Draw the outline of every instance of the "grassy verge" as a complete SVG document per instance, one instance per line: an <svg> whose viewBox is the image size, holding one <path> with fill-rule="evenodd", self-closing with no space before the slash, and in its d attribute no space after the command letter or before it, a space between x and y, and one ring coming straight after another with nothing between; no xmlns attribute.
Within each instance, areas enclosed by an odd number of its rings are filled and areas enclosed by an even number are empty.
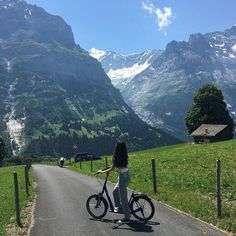
<svg viewBox="0 0 236 236"><path fill-rule="evenodd" d="M25 187L24 168L22 166L18 166L16 167L10 167L0 168L0 236L6 235L6 229L7 225L11 224L15 224L16 220L15 213L15 202L14 187L13 174L14 170L17 174L18 176L19 190L20 206L21 212L27 206L28 202L32 200L34 196L33 184L32 173L32 169L30 169L29 173L30 185L29 190L30 196L27 196L26 192ZM23 214L22 217L24 217Z"/></svg>
<svg viewBox="0 0 236 236"><path fill-rule="evenodd" d="M187 144L171 146L132 153L129 154L129 165L132 177L132 180L129 187L137 191L144 192L155 199L159 200L188 213L207 222L211 223L221 228L236 234L236 146L236 140L211 144L197 145ZM217 158L221 160L222 170L221 176L222 208L222 219L217 219L216 212L215 166ZM70 166L69 168L85 174L92 175L99 169L105 166L105 159L93 162L93 171L91 172L91 162L83 162L81 169L79 163ZM158 194L153 193L151 162L152 157L156 160L156 170L158 181ZM117 176L114 172L109 180L116 181ZM108 157L108 163L111 163L111 157Z"/></svg>

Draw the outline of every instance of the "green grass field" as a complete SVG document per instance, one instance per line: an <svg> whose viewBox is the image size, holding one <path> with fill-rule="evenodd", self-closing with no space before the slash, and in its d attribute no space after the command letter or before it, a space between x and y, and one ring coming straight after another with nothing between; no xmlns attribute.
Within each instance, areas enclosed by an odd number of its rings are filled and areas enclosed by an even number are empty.
<svg viewBox="0 0 236 236"><path fill-rule="evenodd" d="M32 174L32 170L30 168L29 176L31 187L30 185L29 190L30 196L28 197L26 193L25 186L24 169L21 165L16 167L8 167L0 168L0 236L6 235L6 229L7 225L16 223L15 210L15 201L14 188L13 173L15 170L18 176L19 190L20 206L21 210L25 208L28 202L32 200L34 195L33 186Z"/></svg>
<svg viewBox="0 0 236 236"><path fill-rule="evenodd" d="M205 221L213 224L221 228L231 232L236 233L236 140L200 145L189 144L177 145L153 149L129 154L129 164L132 180L129 187L137 191L146 193L153 198L166 203ZM216 160L221 159L221 167L222 219L217 219L216 214ZM91 166L90 162L83 162L80 170L80 164L72 165L68 168L87 174L92 175L99 169L105 166L105 159L93 162L93 170L91 173ZM156 162L156 173L158 180L158 193L153 192L151 159L154 158ZM116 173L112 173L110 180L115 182L117 177ZM111 157L108 157L108 163L111 163Z"/></svg>

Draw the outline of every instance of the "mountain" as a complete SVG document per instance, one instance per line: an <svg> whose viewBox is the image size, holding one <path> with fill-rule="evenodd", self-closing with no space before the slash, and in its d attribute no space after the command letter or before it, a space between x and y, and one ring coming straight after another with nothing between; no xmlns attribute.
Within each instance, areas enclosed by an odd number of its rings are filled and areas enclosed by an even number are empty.
<svg viewBox="0 0 236 236"><path fill-rule="evenodd" d="M0 0L0 96L1 100L0 107L0 131L7 141L10 151L14 154L58 155L68 156L77 151L87 151L98 155L112 152L116 141L120 136L125 137L130 151L165 145L180 141L161 131L151 127L142 121L124 101L119 91L114 87L98 61L90 56L88 52L75 43L71 28L61 17L52 15L36 5L31 5L21 0ZM71 149L74 144L78 146L77 150Z"/></svg>
<svg viewBox="0 0 236 236"><path fill-rule="evenodd" d="M226 102L229 110L232 117L236 120L236 26L222 32L216 32L204 34L192 34L187 42L181 42L173 41L169 43L164 51L144 70L128 81L124 88L120 90L125 100L142 119L153 126L165 128L166 131L175 136L182 139L188 139L185 123L186 112L192 104L193 98L197 91L203 84L212 83L222 90Z"/></svg>
<svg viewBox="0 0 236 236"><path fill-rule="evenodd" d="M113 85L118 88L122 92L125 88L125 87L135 76L143 71L150 66L153 61L161 55L162 50L151 50L140 53L136 53L127 55L123 55L112 51L106 52L93 48L89 52L91 56L97 59L102 65L105 71L111 80Z"/></svg>

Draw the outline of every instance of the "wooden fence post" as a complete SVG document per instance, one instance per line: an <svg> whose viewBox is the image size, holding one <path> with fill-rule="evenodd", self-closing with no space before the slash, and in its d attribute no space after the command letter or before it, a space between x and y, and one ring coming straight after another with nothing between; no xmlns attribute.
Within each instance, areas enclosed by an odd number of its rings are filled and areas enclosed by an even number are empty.
<svg viewBox="0 0 236 236"><path fill-rule="evenodd" d="M28 189L29 181L28 174L28 170L27 166L24 167L25 179L25 185L27 196L29 196L29 187Z"/></svg>
<svg viewBox="0 0 236 236"><path fill-rule="evenodd" d="M217 217L220 218L221 218L221 188L220 184L221 170L221 164L220 160L217 160L216 163L216 196L217 200L216 198L217 208Z"/></svg>
<svg viewBox="0 0 236 236"><path fill-rule="evenodd" d="M27 181L29 186L31 186L29 179L29 173L30 165L25 166L27 167Z"/></svg>
<svg viewBox="0 0 236 236"><path fill-rule="evenodd" d="M157 183L156 174L156 170L155 159L152 159L152 168L153 182L153 187L154 193L157 193Z"/></svg>
<svg viewBox="0 0 236 236"><path fill-rule="evenodd" d="M15 172L13 172L14 180L14 184L15 196L15 200L16 216L16 221L19 227L20 225L21 227L20 217L20 213L19 198L18 182L17 175L17 173Z"/></svg>
<svg viewBox="0 0 236 236"><path fill-rule="evenodd" d="M108 167L108 162L107 157L106 155L105 160L106 165L104 166Z"/></svg>
<svg viewBox="0 0 236 236"><path fill-rule="evenodd" d="M91 172L93 172L93 157L91 155Z"/></svg>

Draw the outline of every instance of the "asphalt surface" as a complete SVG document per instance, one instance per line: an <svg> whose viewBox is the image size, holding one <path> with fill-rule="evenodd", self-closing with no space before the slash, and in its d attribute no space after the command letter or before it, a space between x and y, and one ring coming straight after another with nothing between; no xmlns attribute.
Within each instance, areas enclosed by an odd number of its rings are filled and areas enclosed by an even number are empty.
<svg viewBox="0 0 236 236"><path fill-rule="evenodd" d="M121 219L123 215L108 212L106 216L101 220L95 220L87 213L85 204L87 199L90 195L98 192L102 188L96 178L82 175L64 168L40 165L33 165L33 172L36 178L37 186L37 199L35 213L35 222L31 231L31 236L90 236L111 235L128 236L132 235L178 236L199 236L203 235L212 236L222 236L227 234L218 230L211 226L163 205L154 201L156 213L152 220L146 223L137 222L132 216L132 222L127 224L118 225L115 220ZM110 192L112 189L113 185L109 184Z"/></svg>

